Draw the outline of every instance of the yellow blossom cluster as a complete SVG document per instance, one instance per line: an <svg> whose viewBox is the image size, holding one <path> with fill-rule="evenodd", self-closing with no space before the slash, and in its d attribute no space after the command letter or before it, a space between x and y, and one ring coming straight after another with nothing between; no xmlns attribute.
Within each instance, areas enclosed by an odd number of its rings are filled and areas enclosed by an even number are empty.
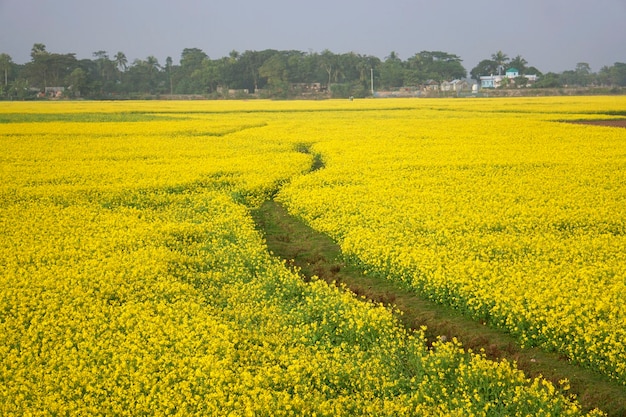
<svg viewBox="0 0 626 417"><path fill-rule="evenodd" d="M479 355L466 353L456 341L426 348L420 332L407 333L386 308L366 302L320 281L305 282L268 253L248 211L294 180L282 197L294 210L340 239L350 253L373 268L398 259L380 252L385 239L371 240L372 253L359 250L348 228L366 238L374 226L386 234L393 225L398 239L406 230L395 215L375 221L374 214L402 212L398 197L368 207L375 194L358 196L358 192L372 192L377 183L391 197L403 181L394 166L385 185L379 163L393 164L399 152L413 149L399 141L414 132L410 127L399 127L395 136L375 130L368 120L383 127L389 120L421 113L413 102L363 102L360 108L338 100L325 103L273 103L264 101L223 103L7 103L0 112L1 173L0 201L0 416L92 415L477 415L583 415L565 393L542 379L529 380L509 362L494 363ZM431 169L406 156L403 163L414 179ZM313 157L309 152L321 152L327 168L309 174ZM400 262L392 271L409 274L417 264ZM432 137L424 140L454 148L450 140ZM340 187L346 194L334 202L328 199ZM388 255L403 248L392 241ZM332 215L338 223L331 229Z"/></svg>

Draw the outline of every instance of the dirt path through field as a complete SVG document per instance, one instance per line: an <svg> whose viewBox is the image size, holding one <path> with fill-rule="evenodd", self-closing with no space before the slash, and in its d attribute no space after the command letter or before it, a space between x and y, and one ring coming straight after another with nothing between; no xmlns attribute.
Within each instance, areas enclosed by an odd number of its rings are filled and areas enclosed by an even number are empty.
<svg viewBox="0 0 626 417"><path fill-rule="evenodd" d="M395 307L403 313L398 316L407 328L416 329L427 325L427 336L429 344L441 336L450 341L454 337L460 340L465 348L477 352L484 351L489 359L515 361L519 369L524 371L528 377L542 376L558 386L558 381L566 378L570 381L571 391L585 409L600 408L611 416L626 416L626 388L603 376L571 364L565 357L534 348L522 350L512 336L464 317L456 311L422 298L390 281L370 276L343 262L340 247L327 236L312 229L289 214L283 206L273 201L267 201L254 214L255 222L266 238L268 248L273 254L286 260L289 265L299 269L304 280L310 280L314 275L333 285L342 283L357 295L372 301Z"/></svg>
<svg viewBox="0 0 626 417"><path fill-rule="evenodd" d="M332 285L343 284L358 296L396 308L403 313L397 316L408 329L416 329L426 325L429 344L440 338L450 340L455 336L465 348L476 352L484 352L489 359L515 361L518 367L529 377L543 376L558 386L558 380L569 379L571 387L570 393L575 395L585 410L600 408L611 416L626 416L626 388L599 374L574 365L564 356L534 348L521 349L514 338L504 332L464 317L457 311L420 297L415 293L389 280L364 274L359 270L343 261L340 247L329 237L316 231L288 213L284 207L271 199L252 213L258 229L264 236L269 250L299 271L304 280L311 280L314 275ZM320 157L315 156L312 171L323 168ZM309 154L309 148L305 147L301 151Z"/></svg>

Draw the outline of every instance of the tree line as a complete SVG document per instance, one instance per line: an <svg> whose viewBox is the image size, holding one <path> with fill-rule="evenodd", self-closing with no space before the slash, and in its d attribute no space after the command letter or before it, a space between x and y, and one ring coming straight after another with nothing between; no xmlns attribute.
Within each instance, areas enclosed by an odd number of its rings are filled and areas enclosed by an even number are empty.
<svg viewBox="0 0 626 417"><path fill-rule="evenodd" d="M315 92L326 96L343 97L365 97L371 95L374 85L377 90L386 90L466 78L468 74L459 56L440 51L422 51L405 60L400 59L396 52L392 52L383 60L375 56L352 53L337 54L325 49L322 53L291 50L233 51L226 57L212 59L200 48L185 48L177 65L170 56L162 63L154 56L134 60L131 64L122 51L113 55L101 50L93 53L93 59L77 59L74 53L64 54L49 52L44 44L36 43L31 50L31 60L23 65L14 63L7 53L0 54L0 73L2 77L0 97L6 99L26 99L62 88L64 96L100 99L107 98L137 98L159 95L199 95L215 98L231 95L246 95L250 93L269 98L290 98L310 91L310 86L316 86ZM611 67L606 66L594 74L587 63L578 63L575 70L543 74L519 55L511 59L500 50L472 69L468 75L478 82L483 75L496 74L507 68L515 67L521 76L533 74L539 76L534 88L595 85L612 86L626 86L626 64L617 62Z"/></svg>

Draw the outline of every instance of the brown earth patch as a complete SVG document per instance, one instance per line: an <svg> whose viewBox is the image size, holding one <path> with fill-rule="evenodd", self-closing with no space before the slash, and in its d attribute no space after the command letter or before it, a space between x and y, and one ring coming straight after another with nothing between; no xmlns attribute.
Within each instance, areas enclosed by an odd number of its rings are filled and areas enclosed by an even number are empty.
<svg viewBox="0 0 626 417"><path fill-rule="evenodd" d="M617 119L615 120L589 120L571 121L571 123L593 125L600 126L617 127L626 128L626 119Z"/></svg>

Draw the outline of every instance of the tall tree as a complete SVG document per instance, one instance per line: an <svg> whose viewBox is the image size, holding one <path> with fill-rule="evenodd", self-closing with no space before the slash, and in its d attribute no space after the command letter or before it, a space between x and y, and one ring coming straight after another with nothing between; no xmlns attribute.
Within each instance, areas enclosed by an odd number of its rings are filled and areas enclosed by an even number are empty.
<svg viewBox="0 0 626 417"><path fill-rule="evenodd" d="M336 61L337 60L336 55L326 48L321 54L319 58L320 65L324 70L327 73L328 77L327 85L330 86L332 79L333 72L337 64Z"/></svg>
<svg viewBox="0 0 626 417"><path fill-rule="evenodd" d="M53 86L62 86L66 85L66 78L73 70L77 66L77 61L74 53L61 54L55 53L51 53L49 59L49 67L50 79Z"/></svg>
<svg viewBox="0 0 626 417"><path fill-rule="evenodd" d="M111 61L107 52L102 50L93 53L93 55L96 59L96 61L99 70L100 76L104 83L108 82L112 77L115 71L115 61Z"/></svg>
<svg viewBox="0 0 626 417"><path fill-rule="evenodd" d="M562 77L558 74L551 72L542 75L533 86L536 88L556 88L561 87L563 82Z"/></svg>
<svg viewBox="0 0 626 417"><path fill-rule="evenodd" d="M80 97L84 88L86 87L87 76L85 72L81 67L76 67L67 78L67 82L69 86L70 95L74 97Z"/></svg>
<svg viewBox="0 0 626 417"><path fill-rule="evenodd" d="M208 58L207 54L198 48L186 48L182 51L180 63L181 68L184 72L189 73L201 68L204 60Z"/></svg>
<svg viewBox="0 0 626 417"><path fill-rule="evenodd" d="M28 79L29 85L44 89L50 86L58 87L66 84L66 78L77 65L77 61L74 53L65 54L51 53L47 51L44 44L34 44L31 53L31 61L23 66L21 77Z"/></svg>
<svg viewBox="0 0 626 417"><path fill-rule="evenodd" d="M118 82L122 84L123 74L127 70L128 66L128 61L126 56L123 52L119 51L115 55L113 59L113 64L115 68L116 72L118 76Z"/></svg>
<svg viewBox="0 0 626 417"><path fill-rule="evenodd" d="M502 74L506 68L505 68L509 61L509 57L500 50L495 53L491 55L491 60L495 62L497 66L498 74Z"/></svg>
<svg viewBox="0 0 626 417"><path fill-rule="evenodd" d="M613 86L626 86L626 63L617 62L613 64L615 65L609 67L607 66L602 67L598 74L598 78L603 84Z"/></svg>
<svg viewBox="0 0 626 417"><path fill-rule="evenodd" d="M241 60L241 55L237 50L232 50L227 57L223 58L220 63L220 84L225 87L236 89L241 89L245 88L246 82L245 83L246 74L245 67Z"/></svg>
<svg viewBox="0 0 626 417"><path fill-rule="evenodd" d="M157 71L160 67L158 60L155 56L151 55L147 57L145 62L147 65L150 71Z"/></svg>
<svg viewBox="0 0 626 417"><path fill-rule="evenodd" d="M240 56L239 61L244 69L246 83L249 83L247 87L250 91L256 92L260 88L264 87L264 81L261 76L259 71L264 62L271 56L278 52L274 50L254 51L247 50Z"/></svg>
<svg viewBox="0 0 626 417"><path fill-rule="evenodd" d="M349 83L353 81L358 81L360 76L359 67L359 63L360 59L358 55L353 52L348 52L350 53L345 53L338 56L338 66L340 70L340 73L338 77L337 82Z"/></svg>
<svg viewBox="0 0 626 417"><path fill-rule="evenodd" d="M46 54L49 52L47 52L45 44L41 43L35 43L31 49L31 58L34 60L37 56Z"/></svg>
<svg viewBox="0 0 626 417"><path fill-rule="evenodd" d="M12 60L11 56L5 53L1 53L3 54L0 54L0 71L2 71L3 75L3 83L4 87L7 87L8 85L9 74L14 64Z"/></svg>
<svg viewBox="0 0 626 417"><path fill-rule="evenodd" d="M526 67L524 71L524 75L534 75L541 76L542 74L542 72L540 70L533 66L528 66L530 67Z"/></svg>
<svg viewBox="0 0 626 417"><path fill-rule="evenodd" d="M287 81L287 67L286 56L281 53L277 53L265 61L259 70L260 76L267 78L269 83L275 85L279 83Z"/></svg>
<svg viewBox="0 0 626 417"><path fill-rule="evenodd" d="M370 73L373 68L373 66L367 56L359 55L358 60L356 64L356 69L359 74L359 81L362 83L367 83L370 79Z"/></svg>
<svg viewBox="0 0 626 417"><path fill-rule="evenodd" d="M150 92L155 94L158 84L158 76L160 68L161 68L159 64L158 60L155 56L151 55L146 58L145 64L148 72L148 79L150 86Z"/></svg>
<svg viewBox="0 0 626 417"><path fill-rule="evenodd" d="M118 71L123 72L127 70L128 65L128 61L126 56L123 52L119 51L121 52L117 52L114 58L115 65L118 70Z"/></svg>
<svg viewBox="0 0 626 417"><path fill-rule="evenodd" d="M224 59L212 60L207 58L202 61L201 69L194 71L192 77L195 85L201 86L197 92L214 94L218 92L218 90L222 83L222 79L221 78L223 73Z"/></svg>
<svg viewBox="0 0 626 417"><path fill-rule="evenodd" d="M160 67L157 58L153 56L149 56L144 60L136 59L128 70L126 77L133 87L132 91L148 94L156 94L159 92L160 76Z"/></svg>
<svg viewBox="0 0 626 417"><path fill-rule="evenodd" d="M524 75L526 74L527 66L528 62L522 57L518 54L516 57L512 59L509 63L510 66L518 70L519 74Z"/></svg>
<svg viewBox="0 0 626 417"><path fill-rule="evenodd" d="M591 68L589 64L585 62L577 63L575 71L577 76L578 83L582 86L588 86L592 81L592 72Z"/></svg>
<svg viewBox="0 0 626 417"><path fill-rule="evenodd" d="M390 88L400 87L403 85L404 77L404 72L403 63L396 52L393 50L381 65L380 70L380 81L383 87Z"/></svg>
<svg viewBox="0 0 626 417"><path fill-rule="evenodd" d="M180 67L176 72L174 79L175 88L174 91L180 94L185 94L202 93L206 92L206 83L202 81L202 76L200 75L206 68L205 62L208 58L207 54L199 48L185 48L182 52L180 62Z"/></svg>
<svg viewBox="0 0 626 417"><path fill-rule="evenodd" d="M173 94L173 82L172 78L173 60L169 55L166 59L166 63L165 68L167 75L169 87L169 94Z"/></svg>
<svg viewBox="0 0 626 417"><path fill-rule="evenodd" d="M464 78L467 74L466 69L462 66L460 57L440 51L423 51L410 58L407 62L407 67L405 73L405 79L408 84L419 84L431 79L439 82L456 79Z"/></svg>
<svg viewBox="0 0 626 417"><path fill-rule="evenodd" d="M585 86L589 85L592 81L593 75L590 67L588 63L582 62L577 64L575 70L568 70L562 72L560 78L562 83L567 86Z"/></svg>
<svg viewBox="0 0 626 417"><path fill-rule="evenodd" d="M99 86L101 94L108 94L119 88L116 82L121 80L121 74L118 68L116 59L111 60L107 52L103 50L100 50L93 53L93 57L95 58L95 62L99 79L96 82Z"/></svg>
<svg viewBox="0 0 626 417"><path fill-rule="evenodd" d="M49 59L50 55L47 51L45 45L41 43L35 43L31 50L31 62L26 67L26 73L30 83L41 87L45 89L48 85L48 73Z"/></svg>
<svg viewBox="0 0 626 417"><path fill-rule="evenodd" d="M615 62L611 69L611 76L613 84L619 86L626 86L626 63L619 62Z"/></svg>

